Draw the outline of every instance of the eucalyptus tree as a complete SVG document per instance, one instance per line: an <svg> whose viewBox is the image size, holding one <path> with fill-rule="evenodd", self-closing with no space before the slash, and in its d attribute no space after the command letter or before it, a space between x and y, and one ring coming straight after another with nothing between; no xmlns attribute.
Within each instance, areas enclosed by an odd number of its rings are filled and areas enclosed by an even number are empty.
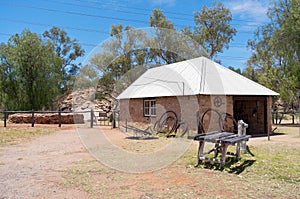
<svg viewBox="0 0 300 199"><path fill-rule="evenodd" d="M91 57L89 66L87 65L90 69L96 67L95 71L99 71L100 76L98 88L101 92L95 97L104 97L106 94L110 96L114 88L115 82L117 81L125 74L136 66L143 66L146 61L147 63L147 50L142 47L146 40L146 33L142 30L136 29L130 26L123 27L123 24L113 24L111 27L111 33L110 31L111 39L104 41L101 45L101 52L95 54Z"/></svg>
<svg viewBox="0 0 300 199"><path fill-rule="evenodd" d="M174 23L164 15L164 13L161 9L155 8L151 14L149 18L149 25L154 28L155 28L155 33L154 37L148 39L149 45L152 46L158 46L155 48L150 48L149 51L149 58L158 65L169 64L174 63L180 61L184 60L183 59L178 53L174 52L174 48L180 48L182 46L178 45L175 47L175 46L177 42L178 38L176 38L173 32L176 31L174 27Z"/></svg>
<svg viewBox="0 0 300 199"><path fill-rule="evenodd" d="M247 62L249 67L254 67L257 71L257 81L262 84L280 93L280 98L288 104L294 102L297 98L296 94L300 89L300 13L300 4L298 0L277 0L271 4L268 10L269 23L260 27L256 30L254 38L248 41L248 45L252 50L252 55Z"/></svg>
<svg viewBox="0 0 300 199"><path fill-rule="evenodd" d="M208 53L209 58L214 59L218 53L222 53L224 48L229 49L229 43L232 41L233 37L236 33L236 29L231 26L230 23L232 20L232 16L230 10L224 6L224 4L220 2L217 3L214 3L213 7L210 8L206 6L202 7L201 11L196 11L194 15L194 19L196 26L191 34L196 41L205 48ZM183 31L189 32L189 27Z"/></svg>
<svg viewBox="0 0 300 199"><path fill-rule="evenodd" d="M53 45L55 53L61 58L62 63L59 70L62 77L61 80L61 92L63 93L67 91L68 89L72 88L74 77L77 73L80 67L78 63L76 61L77 58L84 56L85 51L84 50L81 46L76 39L72 39L68 36L67 32L58 27L53 26L50 30L48 30L43 33L43 37L50 40L50 41Z"/></svg>
<svg viewBox="0 0 300 199"><path fill-rule="evenodd" d="M53 49L53 44L48 41L44 41L38 34L34 33L27 29L26 29L20 34L15 34L10 37L7 43L2 43L0 46L1 84L1 90L2 102L5 108L12 110L25 110L34 109L36 110L51 106L53 101L59 92L60 85L59 84L60 79L59 70L62 63L60 58L56 54Z"/></svg>

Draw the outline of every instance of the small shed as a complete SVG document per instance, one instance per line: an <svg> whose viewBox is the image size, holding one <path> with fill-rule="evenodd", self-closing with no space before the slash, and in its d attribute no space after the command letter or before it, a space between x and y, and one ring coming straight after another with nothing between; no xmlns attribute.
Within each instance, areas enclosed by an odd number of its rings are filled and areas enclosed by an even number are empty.
<svg viewBox="0 0 300 199"><path fill-rule="evenodd" d="M197 118L206 108L212 108L233 115L236 120L242 120L249 124L247 134L266 134L272 130L272 117L271 113L272 103L272 97L279 94L207 58L203 57L199 57L193 59L153 68L148 70L134 82L117 97L120 101L120 119L121 123L126 121L128 122L149 124L156 122L164 112L171 110L175 112L180 120L188 123L189 129L193 130L197 130ZM213 120L208 121L211 126L215 125Z"/></svg>

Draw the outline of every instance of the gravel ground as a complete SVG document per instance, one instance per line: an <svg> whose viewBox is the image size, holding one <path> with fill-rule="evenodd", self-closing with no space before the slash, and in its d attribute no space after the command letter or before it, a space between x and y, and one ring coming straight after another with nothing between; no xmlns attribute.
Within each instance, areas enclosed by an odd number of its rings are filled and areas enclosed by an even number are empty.
<svg viewBox="0 0 300 199"><path fill-rule="evenodd" d="M30 142L13 146L5 147L0 149L0 198L74 198L72 197L80 198L85 197L86 193L82 191L62 186L63 180L60 174L73 163L72 162L80 160L82 158L89 158L90 156L86 151L79 138L75 130L66 130L48 135L39 137Z"/></svg>

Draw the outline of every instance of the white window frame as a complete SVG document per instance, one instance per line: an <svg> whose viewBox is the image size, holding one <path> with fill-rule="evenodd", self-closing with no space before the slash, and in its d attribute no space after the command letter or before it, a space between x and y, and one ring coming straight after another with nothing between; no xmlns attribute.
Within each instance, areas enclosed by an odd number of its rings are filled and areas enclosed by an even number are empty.
<svg viewBox="0 0 300 199"><path fill-rule="evenodd" d="M156 100L154 99L145 99L144 102L144 108L143 106L144 112L144 116L151 117L157 116L156 115Z"/></svg>

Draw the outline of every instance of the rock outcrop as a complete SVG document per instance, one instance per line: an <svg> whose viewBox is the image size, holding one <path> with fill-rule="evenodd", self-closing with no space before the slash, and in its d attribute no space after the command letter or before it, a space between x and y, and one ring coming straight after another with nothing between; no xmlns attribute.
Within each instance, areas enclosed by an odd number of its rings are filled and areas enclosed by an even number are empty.
<svg viewBox="0 0 300 199"><path fill-rule="evenodd" d="M88 89L76 90L59 100L58 107L61 111L72 111L77 112L94 109L95 110L105 112L109 114L111 111L111 103L112 99L108 98L102 99L103 100L95 99L95 91L92 87Z"/></svg>

